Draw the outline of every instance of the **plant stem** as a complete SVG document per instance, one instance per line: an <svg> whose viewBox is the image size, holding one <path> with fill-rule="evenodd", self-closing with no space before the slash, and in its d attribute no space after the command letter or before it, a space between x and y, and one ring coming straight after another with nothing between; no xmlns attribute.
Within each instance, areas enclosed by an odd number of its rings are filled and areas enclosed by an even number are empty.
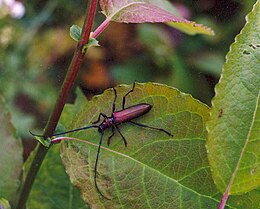
<svg viewBox="0 0 260 209"><path fill-rule="evenodd" d="M218 207L218 209L224 209L229 195L229 193L228 195L229 189L227 190L226 191L224 194Z"/></svg>
<svg viewBox="0 0 260 209"><path fill-rule="evenodd" d="M44 132L44 137L52 136L58 123L60 117L66 101L71 90L73 86L75 79L83 60L85 53L81 51L84 46L88 42L91 30L93 24L98 0L88 0L87 15L83 27L81 39L77 46L66 76L60 91L60 93L53 111L49 119ZM17 204L16 209L24 209L27 200L34 181L37 174L45 156L49 150L41 144L38 144L34 158L31 164L25 180L22 186L19 199Z"/></svg>
<svg viewBox="0 0 260 209"><path fill-rule="evenodd" d="M104 22L101 24L100 25L93 33L92 35L93 36L91 37L96 39L104 29L108 26L110 22L110 18L106 18Z"/></svg>

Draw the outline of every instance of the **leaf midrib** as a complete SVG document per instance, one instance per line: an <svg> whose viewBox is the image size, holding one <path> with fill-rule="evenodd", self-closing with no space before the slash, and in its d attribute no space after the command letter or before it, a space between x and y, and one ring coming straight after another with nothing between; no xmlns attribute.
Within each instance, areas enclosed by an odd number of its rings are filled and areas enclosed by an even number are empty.
<svg viewBox="0 0 260 209"><path fill-rule="evenodd" d="M173 181L181 186L182 188L192 192L196 194L201 197L204 197L209 198L217 202L219 202L219 201L211 196L201 194L196 191L193 190L180 183L180 182L166 175L155 169L154 168L147 165L133 158L128 155L126 155L122 153L112 150L106 147L101 146L101 149L103 149L107 151L111 152L118 155L129 159L141 165L142 165L147 168L158 173L160 173L160 175L165 177L166 178L171 181ZM93 146L98 147L98 145L88 141L75 138L69 137L63 137L65 141L67 138L71 139L75 139L76 141L80 141L90 145Z"/></svg>
<svg viewBox="0 0 260 209"><path fill-rule="evenodd" d="M252 119L248 132L245 142L245 143L241 151L241 153L238 160L237 164L233 173L232 174L231 178L227 187L226 192L230 193L229 192L230 190L232 185L237 172L238 172L239 167L241 163L243 156L244 153L250 138L253 127L255 120L258 107L259 103L260 92L259 90L256 102L255 108Z"/></svg>

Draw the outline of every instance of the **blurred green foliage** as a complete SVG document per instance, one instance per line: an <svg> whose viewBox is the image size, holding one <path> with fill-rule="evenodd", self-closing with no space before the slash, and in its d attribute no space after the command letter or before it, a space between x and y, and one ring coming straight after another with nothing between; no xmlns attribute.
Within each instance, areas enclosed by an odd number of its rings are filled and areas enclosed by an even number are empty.
<svg viewBox="0 0 260 209"><path fill-rule="evenodd" d="M211 37L202 35L190 36L184 34L163 24L124 24L112 23L98 39L101 47L92 48L88 51L85 62L78 77L78 85L90 96L118 83L131 83L136 80L140 82L150 81L163 83L176 87L182 91L190 94L209 105L214 93L214 86L218 81L221 71L221 67L225 60L225 56L235 36L245 24L245 16L251 9L255 1L251 0L242 2L233 0L207 1L203 0L195 1L173 1L185 18L201 23L212 28L216 35ZM19 135L25 139L30 137L28 133L29 129L43 128L56 100L60 87L73 54L76 43L69 36L69 27L74 24L82 25L86 9L86 1L77 0L75 1L56 0L52 1L25 1L25 15L20 19L15 19L0 7L0 94L6 99ZM97 13L95 21L95 29L105 18L101 13Z"/></svg>
<svg viewBox="0 0 260 209"><path fill-rule="evenodd" d="M82 88L88 98L117 83L133 83L133 81L145 82L149 81L163 83L175 87L186 93L190 93L196 98L209 105L214 94L214 87L220 77L221 69L230 45L245 23L245 15L250 11L256 0L240 1L231 0L207 1L203 0L193 1L184 0L173 2L184 17L212 28L215 32L216 36L205 36L201 35L191 36L182 33L163 24L125 24L111 23L98 40L101 47L94 47L89 50L77 80L77 84ZM23 139L25 154L26 158L32 148L32 139L27 130L40 131L45 125L56 100L62 82L76 46L76 42L70 38L69 29L73 24L82 25L86 9L86 1L78 0L73 1L57 0L48 1L25 1L25 15L19 19L15 18L8 7L0 3L0 96L4 97L12 116L12 120L17 131L17 135ZM98 12L97 13L93 30L104 20L104 16ZM68 102L73 102L74 96L72 92Z"/></svg>

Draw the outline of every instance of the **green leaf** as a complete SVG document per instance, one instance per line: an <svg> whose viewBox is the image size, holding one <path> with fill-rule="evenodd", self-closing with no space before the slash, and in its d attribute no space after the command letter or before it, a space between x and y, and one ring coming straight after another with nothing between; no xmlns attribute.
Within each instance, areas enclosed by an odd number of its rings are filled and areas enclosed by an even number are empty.
<svg viewBox="0 0 260 209"><path fill-rule="evenodd" d="M78 42L79 41L80 41L82 30L82 28L77 25L72 25L70 28L70 37L74 40Z"/></svg>
<svg viewBox="0 0 260 209"><path fill-rule="evenodd" d="M225 195L240 195L249 191L259 190L260 182L260 118L259 101L260 79L260 38L259 34L260 28L260 3L258 0L252 11L246 18L247 22L241 32L236 38L227 55L227 60L223 68L223 72L219 83L216 88L216 95L212 103L211 116L208 123L209 137L207 143L207 147L209 154L209 160L212 168L214 181L219 189L222 193L226 192ZM253 201L257 201L260 206L260 195L258 191Z"/></svg>
<svg viewBox="0 0 260 209"><path fill-rule="evenodd" d="M197 24L196 22L192 21L187 21L189 20L183 21L176 21L172 20L172 21L167 22L168 25L177 29L181 31L190 35L201 34L210 35L214 35L214 31L212 29L201 24Z"/></svg>
<svg viewBox="0 0 260 209"><path fill-rule="evenodd" d="M56 144L51 147L46 156L41 167L33 185L29 198L27 202L27 208L31 208L44 209L48 208L55 209L72 209L76 208L79 209L88 208L84 203L80 197L79 192L74 186L70 183L69 178L66 174L59 155L59 151L60 145ZM28 171L28 167L30 164L34 156L34 152L26 162L26 172Z"/></svg>
<svg viewBox="0 0 260 209"><path fill-rule="evenodd" d="M159 131L139 127L129 123L124 123L119 126L128 143L126 148L120 136L117 132L112 139L108 148L106 140L111 134L111 130L106 130L99 160L97 182L102 193L113 200L106 200L99 195L94 186L93 173L100 135L96 129L91 129L74 133L69 136L84 140L87 142L75 142L63 143L61 154L63 162L73 184L80 189L82 198L92 207L99 208L194 208L216 208L219 201L213 197L218 193L212 180L205 147L206 132L205 125L208 118L208 107L189 96L180 92L173 88L163 85L151 83L141 84L137 83L134 92L128 95L126 101L126 107L140 103L148 103L154 106L149 113L140 117L134 121L156 127L163 128L174 134L173 138ZM89 125L96 120L101 111L110 117L114 96L113 89L108 89L101 95L95 97L89 102L80 94L75 105L67 105L62 116L62 121L67 129L71 129ZM116 109L121 110L122 98L133 86L120 85L116 87L117 93Z"/></svg>
<svg viewBox="0 0 260 209"><path fill-rule="evenodd" d="M260 189L256 189L242 195L235 195L230 197L228 201L228 204L233 206L234 208L245 209L253 209L260 208Z"/></svg>
<svg viewBox="0 0 260 209"><path fill-rule="evenodd" d="M172 4L165 0L161 1L155 0L100 0L100 6L104 14L108 19L116 22L125 23L140 23L149 22L153 23L158 22L166 23L171 26L191 35L195 34L199 34L214 35L214 33L211 29L204 26L200 24L196 24L195 22L187 20L179 16L178 12Z"/></svg>
<svg viewBox="0 0 260 209"><path fill-rule="evenodd" d="M0 196L10 201L14 201L17 193L17 190L20 184L20 177L22 172L23 156L23 150L21 141L16 135L15 129L11 122L11 115L8 111L5 105L4 99L0 96L0 152Z"/></svg>

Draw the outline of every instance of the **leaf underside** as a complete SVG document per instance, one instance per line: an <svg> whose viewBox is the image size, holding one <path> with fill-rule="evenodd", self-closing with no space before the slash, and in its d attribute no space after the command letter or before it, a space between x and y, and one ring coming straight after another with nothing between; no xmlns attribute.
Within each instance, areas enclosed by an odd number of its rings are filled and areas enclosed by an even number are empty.
<svg viewBox="0 0 260 209"><path fill-rule="evenodd" d="M219 202L213 197L218 193L212 180L205 147L206 132L205 123L208 117L208 108L193 98L167 86L156 84L149 83L145 84L137 84L134 92L127 96L126 107L140 103L148 103L154 106L149 113L135 120L150 126L163 128L171 132L175 136L171 137L162 132L139 127L128 123L121 124L120 128L128 143L128 147L124 147L123 141L117 132L112 139L110 146L106 145L106 140L111 134L111 130L106 130L98 167L98 185L103 194L111 198L113 200L106 200L99 195L94 187L93 170L100 136L96 129L78 132L70 135L72 137L87 140L88 144L80 142L69 142L63 143L61 154L63 162L73 184L80 189L83 199L93 208L150 208L216 208ZM96 96L89 103L79 92L76 104L66 106L61 122L69 129L89 125L96 120L101 111L110 117L114 98L113 89L108 89L100 96ZM118 95L116 104L117 110L121 109L123 95L132 87L123 85L116 88Z"/></svg>
<svg viewBox="0 0 260 209"><path fill-rule="evenodd" d="M169 26L174 27L190 35L199 34L214 35L214 33L211 29L204 26L200 24L196 24L195 22L187 20L179 16L179 15L174 6L167 1L143 0L100 0L100 6L105 16L111 20L116 22L125 23L143 23L147 22L154 23L167 23Z"/></svg>
<svg viewBox="0 0 260 209"><path fill-rule="evenodd" d="M223 68L223 73L220 82L216 88L216 95L212 103L213 107L210 112L211 117L208 123L209 139L207 142L210 163L213 171L213 177L217 186L223 194L226 190L229 195L239 195L248 193L244 195L253 197L251 203L255 205L254 208L260 208L260 194L259 190L260 182L260 118L259 101L260 79L260 40L259 36L260 26L260 3L258 0L252 11L247 17L247 22L240 34L236 37L235 42L231 47L226 59L226 63ZM230 199L229 203L234 201L238 197L234 197L234 199Z"/></svg>

